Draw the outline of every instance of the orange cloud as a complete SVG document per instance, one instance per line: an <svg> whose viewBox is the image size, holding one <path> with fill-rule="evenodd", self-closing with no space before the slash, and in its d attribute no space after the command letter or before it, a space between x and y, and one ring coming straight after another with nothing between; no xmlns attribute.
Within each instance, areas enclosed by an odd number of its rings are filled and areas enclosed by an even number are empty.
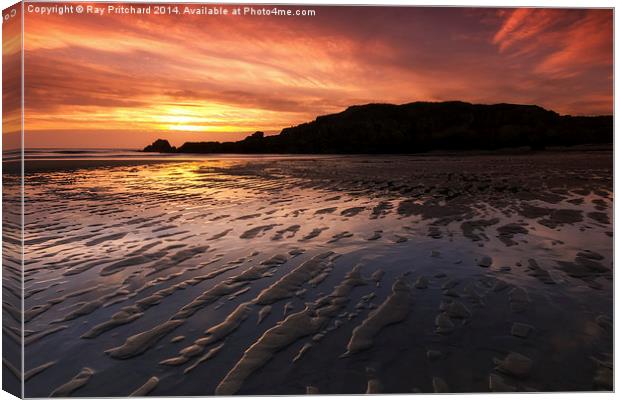
<svg viewBox="0 0 620 400"><path fill-rule="evenodd" d="M613 23L606 13L595 10L591 10L581 19L573 24L570 29L558 35L559 49L553 52L540 63L536 70L543 73L552 74L566 74L571 75L586 71L590 68L607 68L611 70L613 63L612 55L613 49Z"/></svg>
<svg viewBox="0 0 620 400"><path fill-rule="evenodd" d="M21 103L22 99L21 92L21 77L22 39L20 19L21 17L20 7L17 5L3 11L3 17L8 15L8 19L2 25L3 34L2 47L2 54L3 70L2 77L3 91L2 95L3 99L2 110L3 124L3 144L5 150L15 149L21 147Z"/></svg>
<svg viewBox="0 0 620 400"><path fill-rule="evenodd" d="M520 8L506 13L507 16L499 29L493 38L493 43L497 44L502 52L515 45L523 44L525 41L530 42L535 42L540 39L539 36L555 23L562 20L559 10L547 9L540 9Z"/></svg>
<svg viewBox="0 0 620 400"><path fill-rule="evenodd" d="M340 7L316 7L316 17L222 17L154 15L38 15L27 12L25 22L25 94L27 143L31 146L49 145L52 133L58 136L57 146L92 146L93 142L84 132L114 137L114 147L140 147L153 138L166 137L176 145L186 140L234 140L258 129L274 134L284 127L314 119L317 115L339 111L350 105L371 102L406 102L418 100L462 100L487 103L500 102L536 103L566 113L611 113L611 20L611 10L585 10ZM598 23L603 32L595 32Z"/></svg>

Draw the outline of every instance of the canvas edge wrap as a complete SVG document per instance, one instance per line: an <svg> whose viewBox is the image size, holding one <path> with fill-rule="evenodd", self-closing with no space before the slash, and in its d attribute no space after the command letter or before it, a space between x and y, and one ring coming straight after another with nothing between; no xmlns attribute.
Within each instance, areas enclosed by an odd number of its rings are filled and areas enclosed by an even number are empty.
<svg viewBox="0 0 620 400"><path fill-rule="evenodd" d="M23 3L19 2L3 10L2 28L3 100L2 114L3 170L2 198L3 206L2 219L2 258L3 274L2 295L3 299L2 310L2 333L3 353L2 374L3 390L17 397L24 397L24 385L23 381L24 371L23 345L24 341L23 316L24 303L23 290L23 241L24 211L23 175L24 168L23 107Z"/></svg>

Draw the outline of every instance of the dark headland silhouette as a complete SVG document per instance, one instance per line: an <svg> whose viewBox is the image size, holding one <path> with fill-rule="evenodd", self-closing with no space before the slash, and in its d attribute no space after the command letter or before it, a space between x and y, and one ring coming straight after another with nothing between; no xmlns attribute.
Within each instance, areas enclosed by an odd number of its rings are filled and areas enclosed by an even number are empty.
<svg viewBox="0 0 620 400"><path fill-rule="evenodd" d="M159 139L152 144L144 148L145 152L194 153L253 153L360 154L415 153L436 150L487 150L528 146L536 151L549 146L568 146L582 144L604 144L613 142L613 116L563 116L535 105L497 104L489 105L452 101L447 102L417 102L399 105L385 104L372 104L352 106L339 113L317 117L314 121L283 129L279 135L265 136L263 132L257 132L237 142L187 142L178 148L171 146L167 140Z"/></svg>

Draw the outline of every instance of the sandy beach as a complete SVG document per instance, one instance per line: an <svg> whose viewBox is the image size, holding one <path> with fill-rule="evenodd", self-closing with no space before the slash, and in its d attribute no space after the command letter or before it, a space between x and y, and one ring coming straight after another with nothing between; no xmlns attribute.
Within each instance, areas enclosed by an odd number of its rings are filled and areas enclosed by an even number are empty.
<svg viewBox="0 0 620 400"><path fill-rule="evenodd" d="M611 390L612 381L612 211L613 207L612 152L583 150L495 155L344 156L219 159L212 157L161 162L95 163L86 168L63 161L63 168L34 166L26 176L25 255L25 395L29 397L63 396L192 395L342 393L374 393Z"/></svg>

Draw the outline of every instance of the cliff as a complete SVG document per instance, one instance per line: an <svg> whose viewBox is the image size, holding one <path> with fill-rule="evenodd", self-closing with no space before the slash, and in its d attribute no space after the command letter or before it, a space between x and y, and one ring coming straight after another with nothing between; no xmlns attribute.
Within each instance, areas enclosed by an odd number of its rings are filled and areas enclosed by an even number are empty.
<svg viewBox="0 0 620 400"><path fill-rule="evenodd" d="M534 105L498 104L490 105L476 104L455 101L451 102L418 102L400 105L384 104L370 104L350 107L339 113L317 117L314 121L283 129L279 135L266 136L260 131L240 141L234 142L188 142L175 149L168 144L154 143L143 150L188 153L288 153L329 154L415 153L433 150L488 150L502 148L529 146L534 149L541 149L547 146L567 146L579 144L613 143L613 116L582 117L564 116Z"/></svg>

